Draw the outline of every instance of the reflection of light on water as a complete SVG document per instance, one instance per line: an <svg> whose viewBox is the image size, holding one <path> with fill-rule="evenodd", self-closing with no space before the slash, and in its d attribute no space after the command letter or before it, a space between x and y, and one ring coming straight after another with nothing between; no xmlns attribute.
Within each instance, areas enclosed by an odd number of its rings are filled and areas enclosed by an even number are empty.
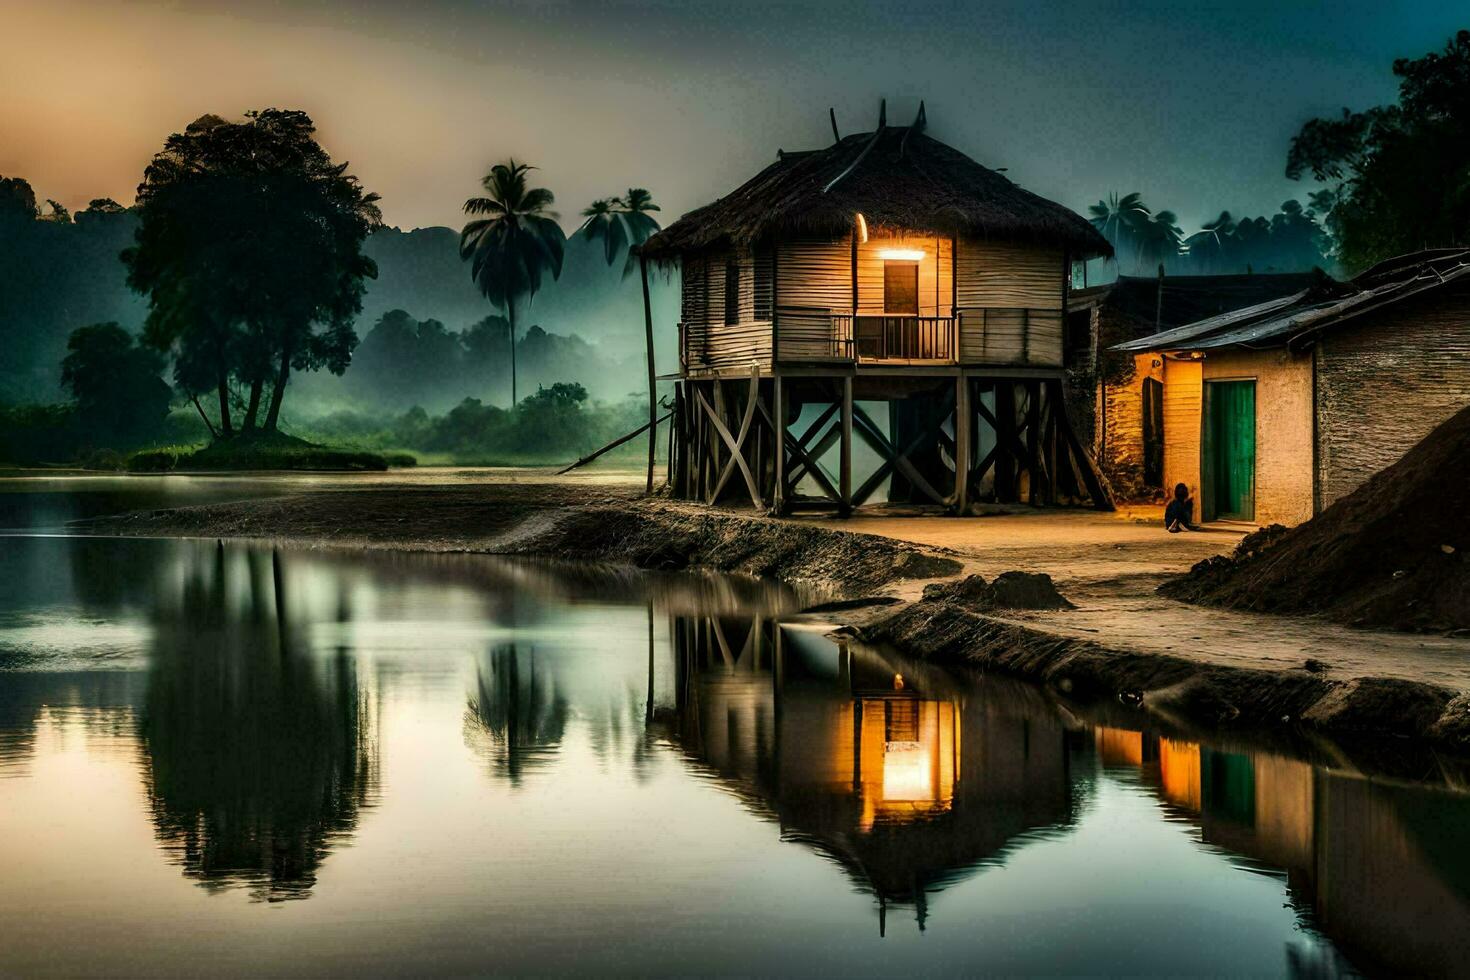
<svg viewBox="0 0 1470 980"><path fill-rule="evenodd" d="M867 832L879 821L890 823L922 819L950 810L959 773L959 741L956 706L953 702L900 697L858 699L852 703L860 715L861 737L858 748L856 784L860 787L862 810L860 829Z"/></svg>
<svg viewBox="0 0 1470 980"><path fill-rule="evenodd" d="M884 802L911 801L933 801L934 791L930 753L919 742L890 742L885 745L882 767L883 771L882 789Z"/></svg>
<svg viewBox="0 0 1470 980"><path fill-rule="evenodd" d="M138 621L125 619L109 620L81 618L72 614L62 615L58 611L28 618L20 624L0 626L0 663L18 667L43 666L47 669L61 669L77 662L94 665L104 662L110 667L128 666L143 659L141 652L151 633L150 627Z"/></svg>

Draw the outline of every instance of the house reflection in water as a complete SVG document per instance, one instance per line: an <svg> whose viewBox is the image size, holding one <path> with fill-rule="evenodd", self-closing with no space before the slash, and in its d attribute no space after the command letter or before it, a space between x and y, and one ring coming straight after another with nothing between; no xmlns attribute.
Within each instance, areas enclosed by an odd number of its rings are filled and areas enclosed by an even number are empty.
<svg viewBox="0 0 1470 980"><path fill-rule="evenodd" d="M780 627L768 619L677 618L675 621L676 704L673 716L656 718L688 756L711 769L753 808L772 814L788 839L800 841L832 858L878 899L881 930L889 906L912 906L922 929L930 895L995 858L1019 835L1068 824L1074 815L1069 750L1077 744L1048 704L1030 689L959 688L942 671L891 661L883 652L859 645L835 645L810 633Z"/></svg>
<svg viewBox="0 0 1470 980"><path fill-rule="evenodd" d="M1097 727L1093 740L1102 766L1137 770L1173 813L1199 826L1202 841L1283 871L1294 903L1360 967L1378 971L1439 975L1457 974L1463 965L1462 938L1470 934L1470 799L1424 787L1385 783L1319 768L1305 762L1261 753L1241 754L1136 731Z"/></svg>

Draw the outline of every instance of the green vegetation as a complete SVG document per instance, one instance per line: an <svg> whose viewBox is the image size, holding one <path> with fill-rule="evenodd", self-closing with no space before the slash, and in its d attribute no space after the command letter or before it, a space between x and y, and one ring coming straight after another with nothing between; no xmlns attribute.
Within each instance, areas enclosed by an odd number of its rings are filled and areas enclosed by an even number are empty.
<svg viewBox="0 0 1470 980"><path fill-rule="evenodd" d="M343 410L299 424L295 428L313 439L377 452L410 451L422 460L467 465L526 465L569 462L632 430L641 423L642 404L631 399L612 405L591 402L584 387L578 384L560 383L542 388L521 401L514 409L503 409L469 397L443 415L434 416L416 407L393 417ZM612 456L631 460L636 452L631 446Z"/></svg>
<svg viewBox="0 0 1470 980"><path fill-rule="evenodd" d="M173 356L175 385L193 399L202 419L219 438L235 433L230 386L238 382L247 394L239 431L275 430L291 372L323 369L342 374L358 341L352 325L361 308L365 280L376 275L375 265L361 251L366 237L380 222L376 196L367 192L315 142L313 122L304 112L270 109L248 113L241 123L206 115L170 137L147 168L138 192L136 245L123 253L130 286L149 298L144 341ZM217 419L211 422L197 398L212 392L217 402ZM267 383L272 386L263 422L258 418Z"/></svg>
<svg viewBox="0 0 1470 980"><path fill-rule="evenodd" d="M1397 104L1307 121L1292 140L1286 158L1286 177L1297 181L1307 177L1323 185L1307 194L1307 205L1289 199L1274 216L1236 219L1224 210L1186 237L1173 211L1149 209L1139 193L1112 195L1089 208L1092 221L1115 247L1120 270L1151 276L1161 263L1170 274L1208 274L1304 270L1314 267L1355 273L1386 259L1427 248L1463 246L1470 237L1470 30L1461 30L1442 49L1417 59L1397 59L1392 69L1400 84Z"/></svg>
<svg viewBox="0 0 1470 980"><path fill-rule="evenodd" d="M1470 236L1470 30L1460 30L1441 52L1393 62L1393 72L1400 80L1398 104L1354 112L1344 108L1340 116L1309 120L1291 142L1285 174L1295 180L1307 174L1329 186L1312 197L1325 210L1325 223L1337 239L1343 261L1350 268L1361 269L1382 260L1426 247L1464 245Z"/></svg>
<svg viewBox="0 0 1470 980"><path fill-rule="evenodd" d="M1234 219L1228 210L1201 224L1199 231L1186 236L1173 210L1149 208L1138 191L1119 196L1116 192L1089 208L1091 220L1115 248L1118 268L1132 275L1154 275L1161 264L1170 275L1207 275L1278 271L1305 271L1315 267L1330 269L1335 265L1334 240L1322 223L1317 194L1312 197L1314 204L1305 208L1296 200L1285 201L1274 216Z"/></svg>
<svg viewBox="0 0 1470 980"><path fill-rule="evenodd" d="M494 166L481 182L487 196L468 199L463 209L466 214L478 217L466 224L461 232L460 258L471 262L471 277L491 305L505 310L511 358L511 404L517 405L515 358L517 300L533 298L546 274L558 279L563 268L565 236L553 211L554 195L545 188L529 188L526 181L530 166L512 160Z"/></svg>
<svg viewBox="0 0 1470 980"><path fill-rule="evenodd" d="M202 447L172 446L135 453L126 460L128 471L150 473L181 471L277 470L383 471L391 464L383 455L366 451L341 449L319 445L278 432L260 432L218 439Z"/></svg>

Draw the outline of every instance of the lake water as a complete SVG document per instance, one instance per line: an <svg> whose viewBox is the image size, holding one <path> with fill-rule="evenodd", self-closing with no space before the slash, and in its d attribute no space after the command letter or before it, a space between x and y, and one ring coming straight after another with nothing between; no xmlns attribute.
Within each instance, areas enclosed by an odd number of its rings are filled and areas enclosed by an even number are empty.
<svg viewBox="0 0 1470 980"><path fill-rule="evenodd" d="M612 973L889 975L938 972L1325 975L1355 972L1463 973L1470 960L1470 797L1442 789L1354 775L1345 759L1332 767L1146 730L1141 715L1106 722L1076 715L1026 684L949 673L781 620L802 601L784 589L718 576L638 574L479 557L279 551L210 542L9 536L0 549L0 975L255 975Z"/></svg>

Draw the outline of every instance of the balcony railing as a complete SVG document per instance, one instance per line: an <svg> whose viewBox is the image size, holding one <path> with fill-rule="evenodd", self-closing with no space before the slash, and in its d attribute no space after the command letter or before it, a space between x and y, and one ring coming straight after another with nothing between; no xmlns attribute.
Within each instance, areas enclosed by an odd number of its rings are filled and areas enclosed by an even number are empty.
<svg viewBox="0 0 1470 980"><path fill-rule="evenodd" d="M901 315L860 315L848 317L833 317L837 332L851 337L858 361L953 361L957 350L955 318L949 317ZM847 319L847 325L835 323Z"/></svg>
<svg viewBox="0 0 1470 980"><path fill-rule="evenodd" d="M954 317L900 315L855 315L808 307L782 307L778 312L778 359L783 361L934 362L955 362L958 353L957 322Z"/></svg>

